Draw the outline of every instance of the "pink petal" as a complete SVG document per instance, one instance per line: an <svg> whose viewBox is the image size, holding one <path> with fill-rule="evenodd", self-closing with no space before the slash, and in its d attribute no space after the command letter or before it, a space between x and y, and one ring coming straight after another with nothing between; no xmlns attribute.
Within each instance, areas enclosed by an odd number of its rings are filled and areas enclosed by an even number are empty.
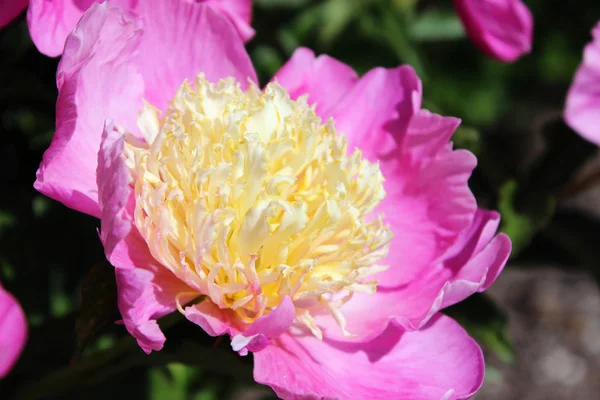
<svg viewBox="0 0 600 400"><path fill-rule="evenodd" d="M206 297L202 302L185 308L185 314L188 319L201 327L209 336L220 336L228 333L232 338L232 348L244 356L249 351L256 352L265 348L275 338L287 331L294 319L295 309L290 298L286 296L278 307L269 314L258 319L249 326L241 324L231 310L219 308Z"/></svg>
<svg viewBox="0 0 600 400"><path fill-rule="evenodd" d="M510 254L511 244L509 238L503 234L495 235L499 222L499 213L479 210L472 225L447 252L444 259L425 268L409 282L394 288L379 287L375 296L357 295L341 309L347 320L347 330L361 340L373 338L385 330L391 320L406 330L420 329L441 309L461 301L474 293L486 290L494 281L502 270ZM330 317L318 316L317 321L324 329L327 336L342 340L350 340L341 336L340 330ZM398 268L398 264L392 264L391 269Z"/></svg>
<svg viewBox="0 0 600 400"><path fill-rule="evenodd" d="M294 320L295 312L295 308L291 299L287 296L285 296L278 307L267 315L257 319L244 333L247 336L258 334L262 334L269 338L275 338L286 332Z"/></svg>
<svg viewBox="0 0 600 400"><path fill-rule="evenodd" d="M55 57L62 54L66 38L76 26L85 11L95 3L101 2L97 0L30 0L27 16L27 21L32 39L39 51L48 56ZM126 9L129 9L135 5L138 0L114 0L110 3Z"/></svg>
<svg viewBox="0 0 600 400"><path fill-rule="evenodd" d="M501 216L496 212L479 209L472 225L449 250L442 261L424 271L406 286L392 289L383 289L376 297L380 295L378 302L383 303L390 301L399 303L404 312L396 312L396 321L407 329L417 329L424 325L434 313L441 309L459 302L476 292L481 292L485 290L493 283L504 267L510 254L511 246L510 240L504 233L496 234L497 229Z"/></svg>
<svg viewBox="0 0 600 400"><path fill-rule="evenodd" d="M491 57L501 61L508 62L514 61L522 55L530 52L533 39L533 19L530 11L521 0L454 0L454 5L469 37L479 49Z"/></svg>
<svg viewBox="0 0 600 400"><path fill-rule="evenodd" d="M385 286L396 286L408 282L425 269L429 268L442 257L465 230L471 225L476 209L476 201L468 186L468 180L476 164L476 158L465 150L453 151L450 147L446 148L434 157L421 159L415 166L411 164L411 158L407 156L396 159L389 159L381 162L382 171L386 180L384 184L387 193L386 197L375 211L383 214L394 235L387 258L380 263L391 267L380 277Z"/></svg>
<svg viewBox="0 0 600 400"><path fill-rule="evenodd" d="M214 82L222 78L233 76L245 89L249 78L257 83L255 71L243 43L232 25L226 18L209 6L187 1L157 0L150 2L146 1L141 3L137 11L143 19L144 33L138 61L138 65L146 83L145 99L160 109L164 109L185 79L192 80L202 71L208 80Z"/></svg>
<svg viewBox="0 0 600 400"><path fill-rule="evenodd" d="M124 143L122 135L116 131L111 123L107 123L104 133L98 158L98 169L97 178L102 211L101 222L101 239L104 245L107 258L116 269L116 277L119 297L118 302L123 321L130 334L136 338L141 348L147 353L162 349L165 339L164 335L155 320L176 310L176 299L179 294L192 291L189 287L156 261L152 257L145 241L131 222L134 205L133 193L128 181L129 175L122 155Z"/></svg>
<svg viewBox="0 0 600 400"><path fill-rule="evenodd" d="M66 39L69 34L75 27L85 11L96 1L92 0L83 0L77 2L73 0L60 0L56 1L40 0L30 0L27 16L27 20L31 37L34 43L40 52L51 57L55 57L62 54Z"/></svg>
<svg viewBox="0 0 600 400"><path fill-rule="evenodd" d="M126 329L136 340L141 349L148 354L152 351L161 350L166 339L156 320L176 310L175 297L180 291L185 291L185 287L178 288L177 284L182 284L168 271L156 264L144 266L139 263L136 268L132 269L121 268L116 264L116 277L119 299L118 304Z"/></svg>
<svg viewBox="0 0 600 400"><path fill-rule="evenodd" d="M391 243L389 256L381 263L392 265L390 272L381 277L387 286L394 286L408 281L441 257L471 223L476 210L476 202L467 183L476 162L475 156L465 151L451 151L448 141L459 123L458 119L442 117L420 109L421 97L421 82L410 67L400 67L395 69L375 69L366 74L338 103L331 113L338 129L345 133L348 138L350 148L358 147L371 162L379 162L385 180L386 197L375 213L383 213L395 236Z"/></svg>
<svg viewBox="0 0 600 400"><path fill-rule="evenodd" d="M104 130L100 150L98 154L97 181L99 196L99 203L102 211L101 216L101 226L100 235L108 260L112 261L113 253L132 229L132 210L135 204L131 204L128 210L128 202L135 202L129 182L129 172L123 159L124 139L121 133L116 130L113 121L107 121Z"/></svg>
<svg viewBox="0 0 600 400"><path fill-rule="evenodd" d="M271 386L279 397L287 400L330 399L409 399L413 400L446 399L467 399L481 387L484 375L484 362L480 348L456 322L443 315L437 315L421 331L407 332L391 326L379 337L367 343L341 343L329 340L320 341L311 335L299 336L283 335L263 351L254 354L255 367L254 376L257 382Z"/></svg>
<svg viewBox="0 0 600 400"><path fill-rule="evenodd" d="M507 243L510 251L510 241L506 242L506 235L502 234L496 234L500 221L500 216L499 212L486 210L479 208L469 229L465 232L446 254L444 263L447 268L458 271L466 277L469 271L465 270L464 266L472 262L476 257L488 251L492 241ZM501 268L492 268L488 270L487 277L482 287L484 291L492 284L501 271ZM495 254L501 257L504 261L500 263L502 268L508 256L506 249Z"/></svg>
<svg viewBox="0 0 600 400"><path fill-rule="evenodd" d="M105 118L111 118L128 129L135 129L135 120L142 103L143 81L132 65L141 36L141 30L130 20L125 19L121 11L105 4L93 6L67 40L64 55L58 68L57 79L58 89L56 132L36 175L37 179L34 186L39 191L71 208L99 217L100 212L96 182L97 156Z"/></svg>
<svg viewBox="0 0 600 400"><path fill-rule="evenodd" d="M567 97L565 112L565 119L568 124L585 139L600 146L600 29L600 23L598 23L592 32L593 41L587 45L584 51L584 59L575 76Z"/></svg>
<svg viewBox="0 0 600 400"><path fill-rule="evenodd" d="M65 41L70 32L74 29L84 12L95 3L100 3L100 0L31 0L28 12L27 19L31 36L36 46L42 53L52 57L62 54ZM197 0L197 2L204 2L227 17L237 30L239 35L247 42L254 34L254 30L250 27L251 11L252 4L251 0ZM27 1L19 0L15 1L6 1L2 3L16 3L10 5L11 9L6 14L7 21L3 24L5 12L1 12L0 26L4 25L9 22L8 16L12 15L11 20L27 5ZM141 0L110 0L110 4L121 8L126 11L137 11ZM185 0L177 0L181 1L193 1Z"/></svg>
<svg viewBox="0 0 600 400"><path fill-rule="evenodd" d="M107 119L132 132L138 132L135 123L143 96L164 106L185 78L192 78L202 71L213 80L232 75L244 83L247 77L256 79L248 56L234 28L226 19L208 5L164 0L155 0L150 7L146 1L140 7L141 19L129 19L122 10L104 4L92 6L67 40L57 76L59 95L57 110L57 131L41 165L35 187L43 193L69 206L102 218L101 236L109 260L117 269L117 281L119 289L119 305L125 325L146 352L160 349L165 339L155 320L174 310L177 295L192 290L153 259L145 242L130 222L134 205L121 155L124 142L111 123L107 123L101 148L102 127ZM182 304L192 299L181 297Z"/></svg>
<svg viewBox="0 0 600 400"><path fill-rule="evenodd" d="M0 0L0 28L1 28L7 25L14 19L24 10L27 5L29 1L27 0Z"/></svg>
<svg viewBox="0 0 600 400"><path fill-rule="evenodd" d="M375 68L363 76L352 89L345 94L331 111L331 115L334 119L336 128L347 136L350 149L357 147L361 150L364 156L373 161L389 158L390 152L394 151L398 143L401 143L412 118L420 109L421 104L422 86L421 82L412 68L408 66L402 66L393 69Z"/></svg>
<svg viewBox="0 0 600 400"><path fill-rule="evenodd" d="M235 318L231 310L221 309L212 302L209 298L205 298L202 302L185 308L185 315L187 319L201 327L209 336L220 336L226 334L234 335L240 332L240 330L235 324Z"/></svg>
<svg viewBox="0 0 600 400"><path fill-rule="evenodd" d="M421 109L421 82L411 68L374 69L357 81L351 73L339 81L333 79L335 67L343 71L343 64L327 58L327 68L316 69L313 53L301 51L278 73L278 79L296 96L308 90L310 101L326 100L327 107L316 110L323 117L333 117L337 128L347 135L351 148L358 147L369 160L379 162L385 178L386 197L375 213L383 213L395 236L391 243L388 257L380 263L391 268L378 276L380 285L376 296L356 295L342 310L348 320L348 331L362 338L372 338L385 330L391 319L412 330L424 325L437 310L488 286L495 278L506 261L511 243L502 235L488 245L497 228L498 216L478 217L476 201L468 186L468 180L476 163L475 156L464 150L453 151L449 141L460 121L454 118L443 117ZM315 318L328 336L342 339L339 328L328 315L320 315ZM472 237L478 237L482 244L469 254L467 249Z"/></svg>
<svg viewBox="0 0 600 400"><path fill-rule="evenodd" d="M236 31L226 19L207 5L182 1L156 0L151 3L143 1L138 9L142 17L131 20L124 12L105 3L91 7L73 33L68 37L57 75L59 94L57 106L57 129L51 145L45 154L34 185L39 191L71 208L96 216L100 216L95 175L97 154L104 121L110 119L131 132L137 132L135 121L141 108L143 97L156 106L164 107L184 80L193 78L202 72L212 81L232 75L244 85L248 78L257 80L250 60Z"/></svg>
<svg viewBox="0 0 600 400"><path fill-rule="evenodd" d="M369 158L374 159L390 150L395 144L394 140L403 135L412 116L420 109L421 93L421 83L411 67L405 66L392 69L377 68L370 71L363 77L359 79L354 71L348 66L339 61L325 55L315 57L311 50L300 47L275 76L279 83L287 89L293 99L308 93L308 102L316 105L317 114L324 119L334 117L336 128L348 137L350 148L359 147Z"/></svg>
<svg viewBox="0 0 600 400"><path fill-rule="evenodd" d="M6 376L10 371L18 359L24 347L27 340L27 321L24 313L17 300L0 286L0 379Z"/></svg>
<svg viewBox="0 0 600 400"><path fill-rule="evenodd" d="M403 145L403 158L408 158L407 163L414 166L432 159L437 154L444 151L452 136L461 121L457 118L440 116L427 110L422 110L414 114L410 122L409 129L404 136Z"/></svg>
<svg viewBox="0 0 600 400"><path fill-rule="evenodd" d="M249 40L254 36L255 32L250 25L252 14L252 0L198 0L201 2L205 2L229 18L237 30L239 35L245 42Z"/></svg>
<svg viewBox="0 0 600 400"><path fill-rule="evenodd" d="M294 321L295 315L295 308L290 298L285 296L279 306L267 315L259 318L253 322L247 330L240 334L233 336L231 344L234 351L237 351L244 355L249 351L256 352L260 351L269 345L272 339L277 338L288 330Z"/></svg>
<svg viewBox="0 0 600 400"><path fill-rule="evenodd" d="M466 183L475 164L475 157L465 152L452 152L447 149L449 139L459 123L458 119L441 117L421 110L421 82L409 66L390 69L376 68L358 80L351 69L338 61L325 56L315 57L310 50L300 48L275 77L296 98L306 92L309 96L309 101L317 104L317 113L323 118L333 117L337 128L348 136L350 150L357 146L368 159L379 162L386 180L384 185L388 196L377 212L384 212L396 236L389 259L403 258L402 268L397 268L387 283L393 286L410 279L419 271L441 256L463 231L469 227L476 209L475 200Z"/></svg>
<svg viewBox="0 0 600 400"><path fill-rule="evenodd" d="M323 119L331 116L330 111L340 100L358 81L358 77L352 68L337 60L325 55L321 55L315 58L314 52L306 48L298 48L290 59L277 73L274 78L285 87L292 98L296 99L302 95L308 94L308 102L316 105L317 112Z"/></svg>

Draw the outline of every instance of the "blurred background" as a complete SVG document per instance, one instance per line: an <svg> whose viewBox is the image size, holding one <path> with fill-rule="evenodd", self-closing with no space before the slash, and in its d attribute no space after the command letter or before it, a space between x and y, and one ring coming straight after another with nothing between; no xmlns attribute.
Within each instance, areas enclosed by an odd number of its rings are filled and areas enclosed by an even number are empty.
<svg viewBox="0 0 600 400"><path fill-rule="evenodd" d="M586 142L564 125L561 114L565 96L593 26L600 17L600 1L525 0L535 17L534 51L513 64L504 64L487 59L468 40L449 0L255 0L253 23L258 35L247 45L262 83L266 83L298 46L307 46L319 53L327 53L353 66L361 74L376 66L412 65L423 80L425 109L461 118L463 123L453 139L457 147L470 149L480 161L470 183L482 207L497 209L503 214L502 230L511 236L515 250L507 268L490 290L444 312L454 316L484 348L487 361L486 383L476 399L597 399L600 391L600 154L597 147ZM52 136L56 95L55 74L58 61L41 55L31 43L23 15L0 33L0 282L20 300L28 316L31 330L29 344L11 376L0 383L0 397L18 394L17 387L42 380L45 375L71 363L94 360L77 379L66 374L45 387L45 393L29 393L32 397L69 392L61 398L112 399L274 399L269 389L252 383L252 357L241 358L230 352L228 344L199 334L197 327L173 319L163 322L169 338L165 351L146 357L120 327L110 322L118 319L110 267L102 263L103 253L97 234L98 221L42 196L32 188L36 170Z"/></svg>

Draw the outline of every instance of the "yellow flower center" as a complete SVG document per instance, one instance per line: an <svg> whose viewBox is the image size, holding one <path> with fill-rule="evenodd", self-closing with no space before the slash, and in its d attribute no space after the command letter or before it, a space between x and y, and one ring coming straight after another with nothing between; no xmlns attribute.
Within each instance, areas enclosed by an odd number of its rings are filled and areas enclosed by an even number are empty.
<svg viewBox="0 0 600 400"><path fill-rule="evenodd" d="M383 178L378 165L363 159L359 149L347 156L347 138L336 132L332 120L324 124L303 96L294 102L283 87L272 82L262 91L253 84L244 92L232 77L212 84L199 75L193 88L185 81L163 115L149 105L145 105L137 122L146 141L129 136L125 154L131 171L136 201L135 224L145 239L154 258L185 282L198 294L205 295L220 308L233 310L242 322L249 323L276 308L285 296L290 296L296 307L296 320L308 326L317 337L322 336L313 319L314 313L326 311L334 317L346 335L345 320L339 308L357 292L374 294L377 282L367 278L386 268L376 263L385 257L392 234L379 217L372 217L372 212L384 197Z"/></svg>

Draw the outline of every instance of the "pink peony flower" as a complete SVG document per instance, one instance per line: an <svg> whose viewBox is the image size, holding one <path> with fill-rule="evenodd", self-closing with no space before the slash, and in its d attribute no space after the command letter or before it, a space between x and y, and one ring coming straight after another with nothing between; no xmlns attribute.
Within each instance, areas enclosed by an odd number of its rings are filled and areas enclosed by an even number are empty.
<svg viewBox="0 0 600 400"><path fill-rule="evenodd" d="M74 29L84 12L92 5L101 2L96 0L0 0L0 28L8 24L15 18L29 5L27 16L27 21L32 39L39 51L48 56L55 57L62 54L65 41L69 33ZM191 2L206 3L223 13L235 26L244 41L251 39L254 35L254 31L249 25L251 18L252 0L186 0ZM110 0L110 3L126 10L137 10L142 0Z"/></svg>
<svg viewBox="0 0 600 400"><path fill-rule="evenodd" d="M593 41L589 44L585 48L583 61L575 75L573 82L567 97L565 111L565 119L569 126L587 140L600 146L600 23L592 30Z"/></svg>
<svg viewBox="0 0 600 400"><path fill-rule="evenodd" d="M125 17L123 12L107 3L91 7L67 40L57 77L58 93L56 133L38 171L35 187L47 196L101 219L101 237L108 260L115 266L123 323L146 353L162 349L165 337L156 320L176 309L211 336L230 334L232 348L242 354L254 352L254 379L273 388L284 399L467 398L480 388L485 370L481 350L458 324L438 311L490 286L503 268L511 249L508 237L497 233L499 214L479 209L467 183L477 159L466 150L453 150L449 140L460 121L421 110L421 83L411 67L375 68L359 79L351 68L334 59L300 48L264 90L257 88L254 68L234 27L209 6L182 1L159 0L138 10L140 16Z"/></svg>
<svg viewBox="0 0 600 400"><path fill-rule="evenodd" d="M27 338L27 325L26 318L17 300L0 286L0 379L6 376L12 368L18 359L25 345Z"/></svg>
<svg viewBox="0 0 600 400"><path fill-rule="evenodd" d="M454 0L455 7L469 37L482 52L495 59L506 62L513 62L522 55L530 52L533 39L533 19L530 11L521 0Z"/></svg>

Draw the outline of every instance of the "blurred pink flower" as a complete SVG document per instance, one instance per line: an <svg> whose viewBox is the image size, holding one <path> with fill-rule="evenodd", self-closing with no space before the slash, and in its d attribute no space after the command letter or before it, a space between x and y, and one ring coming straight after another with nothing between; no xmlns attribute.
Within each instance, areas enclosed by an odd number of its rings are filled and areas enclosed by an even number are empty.
<svg viewBox="0 0 600 400"><path fill-rule="evenodd" d="M29 1L30 0L0 0L0 28L4 27L20 14L26 7Z"/></svg>
<svg viewBox="0 0 600 400"><path fill-rule="evenodd" d="M27 325L26 318L17 300L0 286L0 379L6 376L10 371L18 359L25 345L27 338Z"/></svg>
<svg viewBox="0 0 600 400"><path fill-rule="evenodd" d="M521 0L454 0L455 7L469 37L479 49L492 58L506 62L513 62L522 55L530 52L533 39L533 19L530 11Z"/></svg>
<svg viewBox="0 0 600 400"><path fill-rule="evenodd" d="M84 12L92 5L101 1L95 0L0 0L0 28L8 24L15 18L29 5L27 16L27 22L32 39L39 51L48 56L55 57L62 54L66 37L74 29ZM252 0L186 0L191 2L206 3L223 13L235 26L243 40L247 41L254 36L254 31L249 24L251 19ZM135 12L138 8L141 0L109 0L111 4Z"/></svg>
<svg viewBox="0 0 600 400"><path fill-rule="evenodd" d="M600 23L592 30L593 41L585 47L583 61L576 73L567 97L565 111L565 119L569 126L587 140L600 146Z"/></svg>
<svg viewBox="0 0 600 400"><path fill-rule="evenodd" d="M497 233L499 214L479 209L467 183L477 159L466 150L453 150L449 140L460 121L421 110L421 82L410 67L375 68L360 79L350 67L327 56L316 57L309 49L298 49L269 85L260 91L251 61L232 25L209 6L182 1L158 0L139 9L140 17L124 18L121 10L106 4L93 6L68 38L58 72L57 130L37 173L36 189L65 205L101 219L101 238L108 259L116 269L120 311L125 325L144 351L161 350L166 339L156 320L177 309L211 336L230 334L232 348L242 354L254 352L256 381L270 386L284 399L468 398L480 387L485 370L481 350L458 324L438 311L490 286L504 267L511 247L508 237Z"/></svg>

